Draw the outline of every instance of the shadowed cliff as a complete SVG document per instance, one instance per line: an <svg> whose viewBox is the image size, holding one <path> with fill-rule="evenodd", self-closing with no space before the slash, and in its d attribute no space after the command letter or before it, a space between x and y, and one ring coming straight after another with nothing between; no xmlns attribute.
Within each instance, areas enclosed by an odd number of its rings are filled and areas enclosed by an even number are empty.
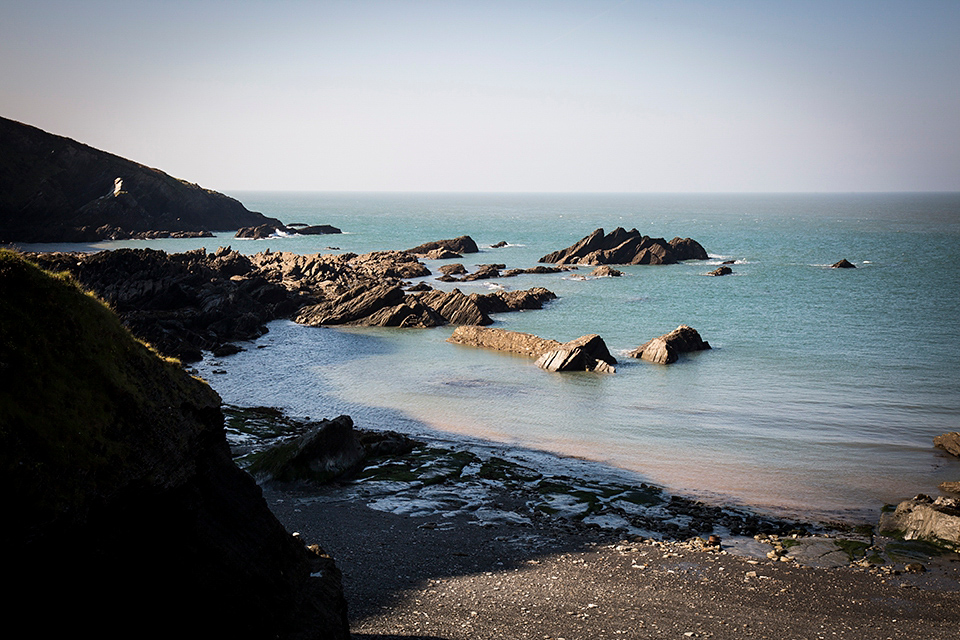
<svg viewBox="0 0 960 640"><path fill-rule="evenodd" d="M7 553L8 576L16 588L6 610L37 633L94 630L98 636L141 635L236 635L240 637L349 638L339 573L331 559L319 549L310 550L288 533L269 511L255 482L233 464L224 434L219 396L204 383L187 375L176 361L164 360L132 337L107 307L78 288L70 276L47 273L10 251L0 251L0 481L5 513L0 542Z"/></svg>
<svg viewBox="0 0 960 640"><path fill-rule="evenodd" d="M281 225L280 221L246 209L240 202L227 196L172 177L160 171L16 121L0 117L0 242L82 242L143 236L148 232L201 235L205 232L271 224Z"/></svg>

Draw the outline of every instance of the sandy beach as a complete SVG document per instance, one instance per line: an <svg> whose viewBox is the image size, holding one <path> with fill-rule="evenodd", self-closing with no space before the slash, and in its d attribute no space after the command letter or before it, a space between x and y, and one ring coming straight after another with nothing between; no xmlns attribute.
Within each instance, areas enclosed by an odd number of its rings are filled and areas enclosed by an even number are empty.
<svg viewBox="0 0 960 640"><path fill-rule="evenodd" d="M953 638L960 623L960 566L955 555L928 560L923 572L909 572L900 567L867 568L853 564L828 569L769 559L762 554L766 546L704 549L699 542L648 539L594 527L575 527L556 519L483 521L466 512L399 513L369 508L368 500L358 499L356 484L349 483L317 489L264 487L264 499L286 527L308 543L319 542L342 570L353 638L421 638L426 639L527 638L548 640L590 638L927 638ZM508 494L493 495L494 505L510 512Z"/></svg>

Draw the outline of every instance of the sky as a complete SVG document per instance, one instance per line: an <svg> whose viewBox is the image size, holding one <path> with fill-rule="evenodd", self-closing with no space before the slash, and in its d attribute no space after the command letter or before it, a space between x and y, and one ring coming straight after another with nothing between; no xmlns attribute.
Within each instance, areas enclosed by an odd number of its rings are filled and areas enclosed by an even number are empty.
<svg viewBox="0 0 960 640"><path fill-rule="evenodd" d="M0 5L0 115L112 152L215 190L586 192L765 192L960 191L960 0L790 2L597 0L593 1L267 1L9 0Z"/></svg>

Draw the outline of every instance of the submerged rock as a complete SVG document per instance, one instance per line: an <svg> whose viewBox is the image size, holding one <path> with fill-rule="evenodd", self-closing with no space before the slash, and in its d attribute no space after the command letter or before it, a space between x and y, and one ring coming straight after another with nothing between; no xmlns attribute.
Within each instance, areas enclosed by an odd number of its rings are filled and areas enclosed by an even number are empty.
<svg viewBox="0 0 960 640"><path fill-rule="evenodd" d="M716 269L708 273L707 275L712 276L720 276L727 275L733 273L732 269L728 266L721 266Z"/></svg>
<svg viewBox="0 0 960 640"><path fill-rule="evenodd" d="M296 233L303 235L316 235L339 234L343 232L338 228L331 225L313 225L311 226L303 226L300 228L296 229Z"/></svg>
<svg viewBox="0 0 960 640"><path fill-rule="evenodd" d="M697 330L685 325L681 325L677 329L649 341L628 354L632 357L639 358L661 364L669 364L675 362L681 353L710 349L710 345L702 340Z"/></svg>

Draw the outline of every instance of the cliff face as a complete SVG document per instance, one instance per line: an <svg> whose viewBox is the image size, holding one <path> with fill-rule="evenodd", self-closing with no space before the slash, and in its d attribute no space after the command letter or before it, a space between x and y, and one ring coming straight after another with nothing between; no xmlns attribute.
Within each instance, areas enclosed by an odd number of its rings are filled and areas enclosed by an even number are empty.
<svg viewBox="0 0 960 640"><path fill-rule="evenodd" d="M281 226L280 221L248 210L238 201L227 196L172 177L160 171L9 119L0 118L0 242L67 242L132 237L148 232L198 233L274 223Z"/></svg>
<svg viewBox="0 0 960 640"><path fill-rule="evenodd" d="M204 383L187 375L177 363L163 360L132 337L108 308L79 289L69 277L50 275L11 252L0 251L0 488L4 512L0 543L7 552L6 573L16 588L6 610L39 634L94 629L98 636L140 635L317 638L348 638L346 610L336 566L319 548L311 551L285 531L267 507L255 482L233 464L225 438L219 396Z"/></svg>

